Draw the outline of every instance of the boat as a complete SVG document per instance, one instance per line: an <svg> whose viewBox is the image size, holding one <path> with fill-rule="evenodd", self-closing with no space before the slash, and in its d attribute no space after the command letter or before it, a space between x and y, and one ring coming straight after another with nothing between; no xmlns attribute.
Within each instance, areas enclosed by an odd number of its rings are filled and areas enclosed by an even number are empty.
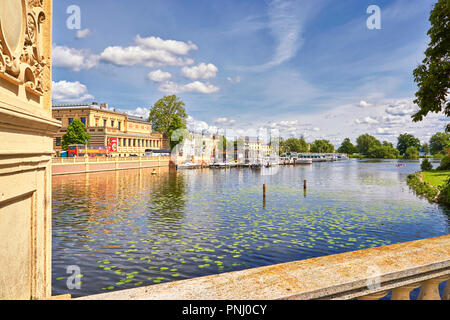
<svg viewBox="0 0 450 320"><path fill-rule="evenodd" d="M194 169L199 167L200 166L196 164L191 162L185 162L187 163L180 164L176 166L178 170L179 169Z"/></svg>
<svg viewBox="0 0 450 320"><path fill-rule="evenodd" d="M311 165L313 164L313 160L312 159L300 158L302 159L297 159L295 160L295 164L306 165Z"/></svg>

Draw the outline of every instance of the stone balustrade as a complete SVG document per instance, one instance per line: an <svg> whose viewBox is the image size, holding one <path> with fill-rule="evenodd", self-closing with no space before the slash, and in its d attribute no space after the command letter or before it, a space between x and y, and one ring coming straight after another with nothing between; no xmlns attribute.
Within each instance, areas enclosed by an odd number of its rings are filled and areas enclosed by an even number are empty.
<svg viewBox="0 0 450 320"><path fill-rule="evenodd" d="M450 235L445 236L346 253L228 273L203 277L126 290L77 298L81 300L113 300L117 299L154 300L297 300L313 299L340 300L346 299L378 300L390 294L392 300L409 300L411 291L420 287L419 300L450 300ZM439 290L439 285L446 282L446 286L441 297Z"/></svg>

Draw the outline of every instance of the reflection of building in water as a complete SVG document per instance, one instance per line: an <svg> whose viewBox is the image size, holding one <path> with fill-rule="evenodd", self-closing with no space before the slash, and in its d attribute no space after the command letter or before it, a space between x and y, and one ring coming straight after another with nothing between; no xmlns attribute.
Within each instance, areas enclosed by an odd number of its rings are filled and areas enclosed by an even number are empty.
<svg viewBox="0 0 450 320"><path fill-rule="evenodd" d="M155 150L168 149L168 142L161 133L153 132L151 123L142 118L128 115L128 114L117 112L113 109L109 109L107 104L102 104L99 106L95 103L79 104L54 105L52 109L53 117L62 122L62 127L54 139L54 150L58 152L62 151L62 137L67 131L67 127L72 123L74 119L80 119L86 127L88 132L91 137L90 146L108 146L113 156L126 156L133 155L144 156L146 151Z"/></svg>

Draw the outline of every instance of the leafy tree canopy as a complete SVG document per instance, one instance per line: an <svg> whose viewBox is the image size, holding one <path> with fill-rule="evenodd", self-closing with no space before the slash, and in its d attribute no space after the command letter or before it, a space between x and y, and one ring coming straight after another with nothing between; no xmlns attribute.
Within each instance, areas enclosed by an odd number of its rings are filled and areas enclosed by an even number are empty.
<svg viewBox="0 0 450 320"><path fill-rule="evenodd" d="M446 0L438 0L431 12L429 20L432 26L428 32L430 40L428 48L425 52L425 58L422 64L417 67L413 72L415 81L418 85L418 89L415 102L420 108L418 112L411 117L416 122L420 121L431 112L438 113L442 111L448 116L450 116L450 103L448 99L450 84L450 59L449 55L450 49L450 1Z"/></svg>
<svg viewBox="0 0 450 320"><path fill-rule="evenodd" d="M301 153L308 152L309 146L307 142L305 141L304 137L299 138L301 139L295 138L290 138L280 143L280 150L283 152L287 151L288 152L292 152Z"/></svg>
<svg viewBox="0 0 450 320"><path fill-rule="evenodd" d="M183 141L183 137L182 135L178 135L172 139L172 134L177 130L182 129L186 129L186 126L178 115L174 115L170 124L167 130L167 137L169 138L170 148L172 149L178 144Z"/></svg>
<svg viewBox="0 0 450 320"><path fill-rule="evenodd" d="M316 153L333 153L335 149L334 145L333 145L327 140L315 140L311 145L311 149L310 147L311 152Z"/></svg>
<svg viewBox="0 0 450 320"><path fill-rule="evenodd" d="M413 147L420 151L421 146L420 141L420 140L414 137L413 135L409 134L401 134L398 138L397 148L402 156L403 155L404 155L409 147Z"/></svg>
<svg viewBox="0 0 450 320"><path fill-rule="evenodd" d="M404 158L407 159L411 160L415 160L419 159L419 152L417 148L415 147L408 147L404 155Z"/></svg>
<svg viewBox="0 0 450 320"><path fill-rule="evenodd" d="M448 133L439 132L431 136L429 145L431 154L436 154L441 152L445 149L449 147L450 147L450 134Z"/></svg>
<svg viewBox="0 0 450 320"><path fill-rule="evenodd" d="M66 151L68 150L68 145L80 144L84 145L87 142L88 145L90 142L90 135L86 132L86 128L84 124L82 123L80 119L74 119L72 123L67 128L67 132L63 135L62 140L62 149Z"/></svg>
<svg viewBox="0 0 450 320"><path fill-rule="evenodd" d="M149 120L152 124L153 131L159 132L165 134L169 137L169 128L176 115L179 119L184 125L186 124L187 114L185 108L185 103L179 98L175 95L169 95L171 96L166 96L157 101L154 105L150 110Z"/></svg>
<svg viewBox="0 0 450 320"><path fill-rule="evenodd" d="M367 155L368 157L376 159L395 159L399 157L399 151L393 147L393 145L385 142L383 145L375 143L370 146Z"/></svg>
<svg viewBox="0 0 450 320"><path fill-rule="evenodd" d="M424 143L422 146L422 150L421 151L426 154L429 154L430 152L430 148L428 143Z"/></svg>
<svg viewBox="0 0 450 320"><path fill-rule="evenodd" d="M346 138L341 145L338 150L339 153L349 154L353 154L357 152L357 148L354 146L349 138Z"/></svg>
<svg viewBox="0 0 450 320"><path fill-rule="evenodd" d="M369 148L377 146L381 146L381 142L379 140L372 136L368 134L364 134L364 135L359 136L357 140L357 149L360 154L368 156L369 154Z"/></svg>

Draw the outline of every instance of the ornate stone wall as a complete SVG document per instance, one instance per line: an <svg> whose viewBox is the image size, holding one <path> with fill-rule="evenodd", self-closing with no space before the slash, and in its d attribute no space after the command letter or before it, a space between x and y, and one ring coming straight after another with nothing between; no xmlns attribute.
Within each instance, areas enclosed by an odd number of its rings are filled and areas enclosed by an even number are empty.
<svg viewBox="0 0 450 320"><path fill-rule="evenodd" d="M53 151L53 134L58 131L60 123L52 119L51 112L51 0L0 0L0 7L0 299L35 299L51 297L51 158Z"/></svg>

